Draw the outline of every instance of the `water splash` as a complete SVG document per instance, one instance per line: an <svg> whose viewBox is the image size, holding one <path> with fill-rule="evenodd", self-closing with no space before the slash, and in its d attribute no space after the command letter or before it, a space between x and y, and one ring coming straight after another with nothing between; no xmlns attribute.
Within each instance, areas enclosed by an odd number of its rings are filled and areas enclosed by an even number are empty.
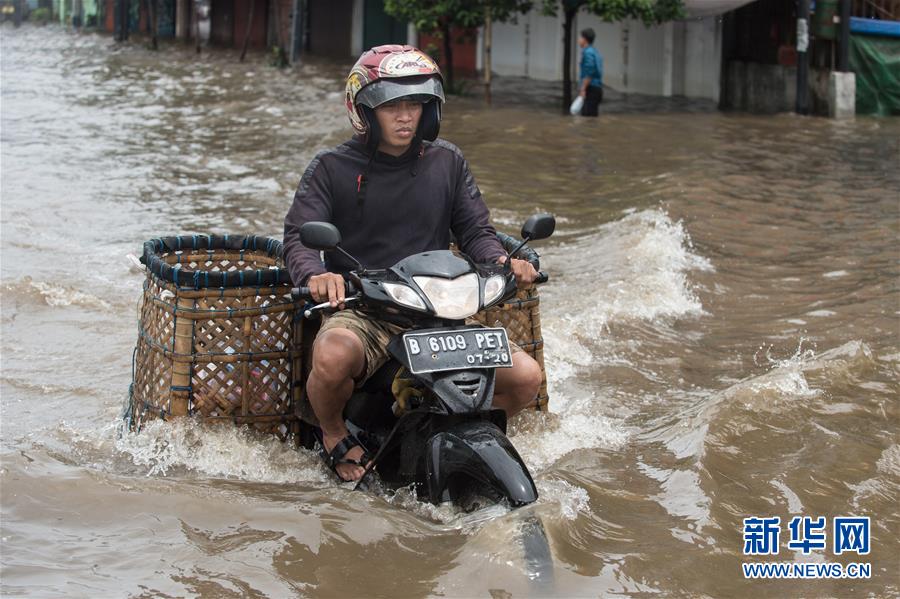
<svg viewBox="0 0 900 599"><path fill-rule="evenodd" d="M760 348L754 356L755 363L770 366L769 371L764 374L752 377L732 386L724 392L729 397L739 398L753 403L754 407L765 407L767 400L818 397L823 391L810 385L809 380L811 376L824 374L829 385L833 385L864 372L875 365L875 359L872 351L866 343L858 340L851 341L818 354L815 347L803 347L809 340L801 338L795 351L790 357L781 359L773 356L771 347Z"/></svg>
<svg viewBox="0 0 900 599"><path fill-rule="evenodd" d="M893 477L900 481L900 445L894 444L885 450L876 462L876 467L878 471L884 475Z"/></svg>
<svg viewBox="0 0 900 599"><path fill-rule="evenodd" d="M274 437L252 433L249 428L204 424L188 417L167 422L159 420L147 422L139 433L123 431L115 443L115 449L129 456L134 465L146 468L146 476L165 476L171 471L180 469L192 471L208 476L231 478L254 482L326 484L332 481L312 454L303 450L296 450Z"/></svg>
<svg viewBox="0 0 900 599"><path fill-rule="evenodd" d="M514 511L505 503L492 504L470 512L448 502L437 505L418 499L414 487L412 485L391 491L382 491L381 496L388 503L439 525L439 530L457 530L467 535L476 535L488 524ZM589 497L586 490L561 479L538 477L535 481L539 496L536 505L542 515L567 520L574 520L581 515L590 511Z"/></svg>
<svg viewBox="0 0 900 599"><path fill-rule="evenodd" d="M581 283L579 293L568 295L566 304L572 308L563 318L560 334L576 334L579 338L602 337L609 322L631 320L652 321L662 318L675 318L705 314L688 275L692 271L713 271L708 259L696 253L683 221L673 221L661 208L631 213L619 220L608 223L592 234L583 236L571 244L565 244L546 253L555 270L562 268L563 276L577 278Z"/></svg>
<svg viewBox="0 0 900 599"><path fill-rule="evenodd" d="M824 392L808 382L815 376L833 384L862 372L875 363L870 347L860 341L852 341L821 353L812 348L804 348L805 339L801 339L793 355L786 358L774 357L771 347L760 348L753 358L757 364L769 368L766 372L740 380L719 391L707 392L698 391L691 394L698 398L694 403L677 414L669 416L640 435L642 441L661 442L679 459L690 457L701 458L704 454L710 425L722 410L733 409L781 413L808 405L800 400L824 397Z"/></svg>
<svg viewBox="0 0 900 599"><path fill-rule="evenodd" d="M511 437L515 446L529 467L535 472L539 472L550 467L559 460L573 451L593 449L617 449L627 442L629 434L620 420L598 414L599 399L593 393L583 397L566 396L565 405L557 406L555 413L545 414L522 414L511 428Z"/></svg>
<svg viewBox="0 0 900 599"><path fill-rule="evenodd" d="M582 488L560 479L547 478L537 480L536 483L540 497L538 501L539 506L546 505L553 506L553 511L566 520L574 520L583 514L590 513L590 504L588 492Z"/></svg>
<svg viewBox="0 0 900 599"><path fill-rule="evenodd" d="M529 466L539 470L549 466L570 452L581 449L615 449L627 443L629 434L622 420L603 414L604 398L593 391L579 390L577 380L582 375L588 375L599 366L632 366L631 362L640 352L639 342L633 339L614 339L609 325L634 322L661 326L675 319L706 314L688 275L693 271L712 271L712 263L695 252L689 235L682 222L672 220L661 208L632 212L571 243L548 250L545 254L550 270L561 277L578 281L578 293L568 292L564 302L555 302L552 288L548 288L542 307L543 329L551 411L558 417L523 430L513 439ZM554 306L566 305L566 313L554 312Z"/></svg>
<svg viewBox="0 0 900 599"><path fill-rule="evenodd" d="M568 379L588 367L600 364L628 363L625 355L635 348L631 339L613 339L610 334L611 324L638 323L661 326L675 319L705 315L704 309L688 276L693 271L713 271L712 263L695 251L688 233L682 221L673 221L661 208L630 213L571 243L552 248L544 254L553 276L578 281L578 293L567 292L564 303L566 312L554 312L554 288L547 288L543 310L545 353L552 396L557 397Z"/></svg>
<svg viewBox="0 0 900 599"><path fill-rule="evenodd" d="M888 502L894 502L900 490L900 445L893 444L882 452L876 463L876 475L856 484L848 484L849 488L854 491L851 504L855 510L864 510L867 503L882 500Z"/></svg>
<svg viewBox="0 0 900 599"><path fill-rule="evenodd" d="M773 350L771 346L760 348L754 356L754 363L760 364L760 352L771 369L766 374L752 378L732 387L733 396L743 396L749 394L753 396L782 397L813 397L819 394L818 390L810 388L809 384L804 374L804 369L815 359L816 355L813 348L804 349L804 344L807 340L801 337L796 350L792 356L784 359L778 359L771 354Z"/></svg>

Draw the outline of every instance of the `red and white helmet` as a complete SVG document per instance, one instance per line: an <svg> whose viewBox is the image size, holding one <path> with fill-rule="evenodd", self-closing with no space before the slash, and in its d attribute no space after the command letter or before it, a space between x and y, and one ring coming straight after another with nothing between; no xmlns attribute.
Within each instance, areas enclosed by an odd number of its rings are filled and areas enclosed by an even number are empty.
<svg viewBox="0 0 900 599"><path fill-rule="evenodd" d="M441 104L445 101L440 70L434 61L422 51L410 45L383 45L372 48L363 53L353 67L347 78L345 100L349 118L354 129L359 134L365 135L371 131L371 112L380 105L402 97L420 101L433 108L424 112L420 125L421 138L432 140L437 136L441 112Z"/></svg>

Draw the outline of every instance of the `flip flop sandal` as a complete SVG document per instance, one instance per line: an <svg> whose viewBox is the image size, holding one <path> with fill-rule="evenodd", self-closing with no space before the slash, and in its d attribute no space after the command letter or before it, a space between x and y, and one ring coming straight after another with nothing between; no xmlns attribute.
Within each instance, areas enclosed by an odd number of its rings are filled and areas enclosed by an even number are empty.
<svg viewBox="0 0 900 599"><path fill-rule="evenodd" d="M325 450L324 443L321 438L319 439L321 447L319 454L323 461L342 482L354 482L353 480L343 478L337 471L337 466L341 464L346 464L358 466L364 469L371 460L371 456L363 444L352 434L348 434L332 448L330 452ZM355 460L344 457L350 450L357 446L363 449L363 454L359 460Z"/></svg>

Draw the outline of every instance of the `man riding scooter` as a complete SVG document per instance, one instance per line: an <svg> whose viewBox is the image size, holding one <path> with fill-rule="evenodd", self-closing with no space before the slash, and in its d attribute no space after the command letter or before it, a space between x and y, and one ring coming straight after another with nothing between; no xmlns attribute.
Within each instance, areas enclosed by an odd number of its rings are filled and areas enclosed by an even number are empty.
<svg viewBox="0 0 900 599"><path fill-rule="evenodd" d="M342 413L351 394L388 360L387 342L404 328L351 309L343 310L346 274L356 266L344 253L363 259L368 268L388 268L409 255L448 248L453 236L462 251L476 261L504 264L508 258L489 220L489 212L459 149L438 137L444 96L439 68L428 56L411 46L388 45L376 47L362 54L347 78L345 103L356 136L336 148L320 152L306 169L284 222L285 259L295 285L307 286L314 301L329 302L337 311L325 320L313 345L312 368L306 385L307 395L322 431L323 458L343 481L359 480L370 458L362 444L347 430ZM512 416L535 401L542 378L539 365L526 353L513 346L512 367L498 370L493 404ZM318 251L302 246L299 227L313 221L332 222L340 232L343 252L326 252L324 266ZM518 286L531 285L539 273L525 260L509 259Z"/></svg>

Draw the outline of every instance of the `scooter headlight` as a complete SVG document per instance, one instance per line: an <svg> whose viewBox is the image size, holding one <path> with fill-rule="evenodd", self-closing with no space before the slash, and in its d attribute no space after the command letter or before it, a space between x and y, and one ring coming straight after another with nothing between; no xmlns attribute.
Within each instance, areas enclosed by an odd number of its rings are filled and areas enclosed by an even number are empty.
<svg viewBox="0 0 900 599"><path fill-rule="evenodd" d="M484 294L483 305L488 306L497 300L502 294L506 286L505 277L498 275L493 275L486 280L484 288Z"/></svg>
<svg viewBox="0 0 900 599"><path fill-rule="evenodd" d="M434 307L436 316L447 319L458 320L474 315L479 310L479 283L477 274L470 273L453 279L447 279L424 276L416 276L412 278Z"/></svg>
<svg viewBox="0 0 900 599"><path fill-rule="evenodd" d="M383 287L390 297L396 302L402 305L415 309L423 311L428 311L424 302L417 292L408 286L402 284L390 283L383 283Z"/></svg>

